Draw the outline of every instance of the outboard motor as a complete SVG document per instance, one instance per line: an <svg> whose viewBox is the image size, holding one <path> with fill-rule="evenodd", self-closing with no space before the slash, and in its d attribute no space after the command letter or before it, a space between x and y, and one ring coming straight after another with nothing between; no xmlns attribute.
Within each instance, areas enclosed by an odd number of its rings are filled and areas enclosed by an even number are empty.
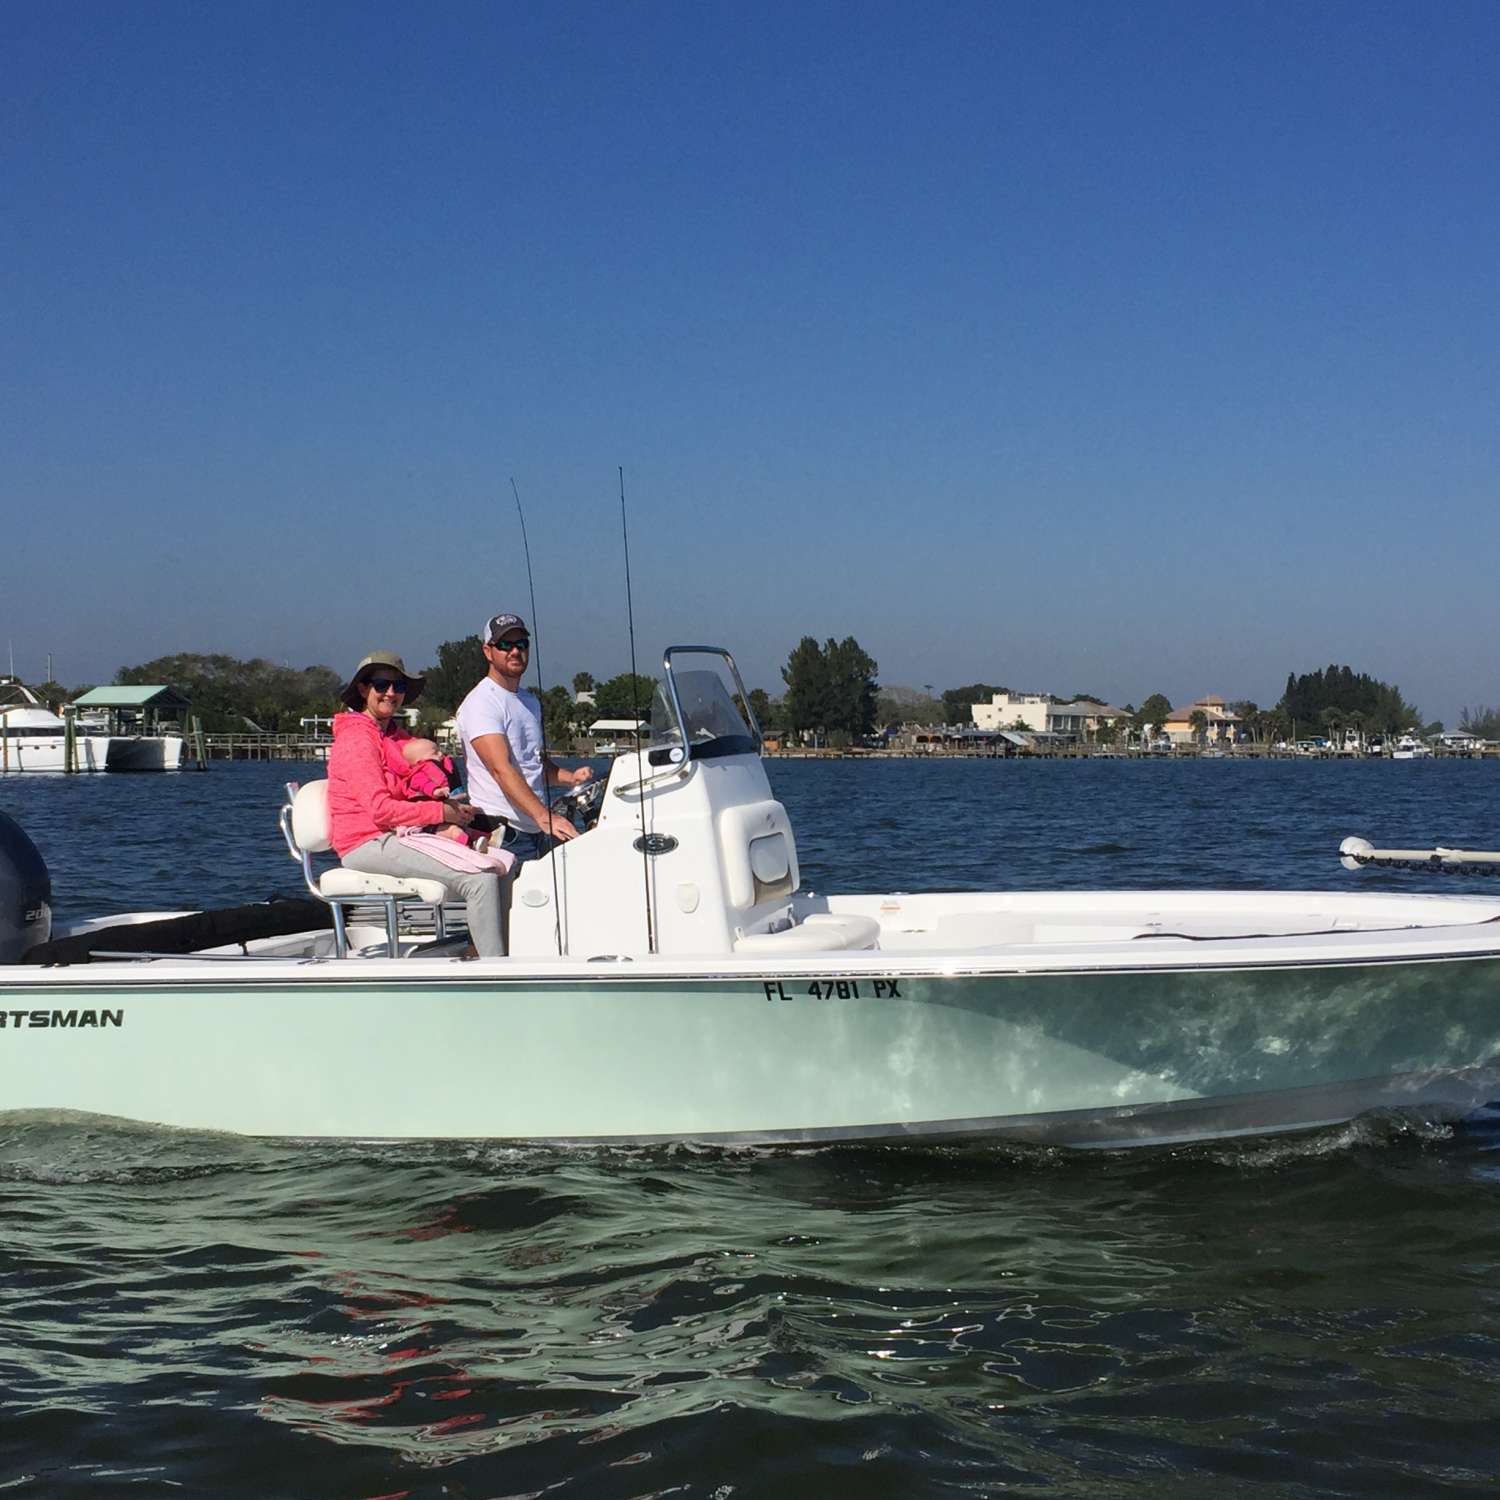
<svg viewBox="0 0 1500 1500"><path fill-rule="evenodd" d="M35 945L50 940L52 922L50 876L42 856L20 825L4 813L0 813L0 964L20 963L25 953Z"/></svg>

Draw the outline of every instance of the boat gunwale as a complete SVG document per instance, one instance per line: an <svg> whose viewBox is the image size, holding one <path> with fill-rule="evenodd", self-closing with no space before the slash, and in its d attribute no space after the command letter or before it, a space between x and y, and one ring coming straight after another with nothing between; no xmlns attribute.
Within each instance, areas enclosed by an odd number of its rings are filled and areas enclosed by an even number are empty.
<svg viewBox="0 0 1500 1500"><path fill-rule="evenodd" d="M1352 954L1170 963L1038 965L996 962L976 965L971 957L955 956L929 964L878 962L871 953L863 963L847 952L830 952L822 964L815 953L770 967L684 969L634 961L605 968L583 959L541 960L549 969L510 960L296 957L234 955L257 972L237 975L227 982L235 989L327 987L402 990L429 986L441 989L510 988L523 986L668 984L756 984L788 979L872 979L911 980L1056 978L1123 974L1198 975L1274 971L1297 971L1500 961L1500 938L1486 933L1489 945L1476 951ZM76 988L80 990L182 988L222 991L226 986L223 959L204 959L202 955L141 954L127 961L0 969L0 1001L8 991ZM214 966L216 973L165 975L155 964L188 964L200 961ZM266 972L279 960L286 969Z"/></svg>

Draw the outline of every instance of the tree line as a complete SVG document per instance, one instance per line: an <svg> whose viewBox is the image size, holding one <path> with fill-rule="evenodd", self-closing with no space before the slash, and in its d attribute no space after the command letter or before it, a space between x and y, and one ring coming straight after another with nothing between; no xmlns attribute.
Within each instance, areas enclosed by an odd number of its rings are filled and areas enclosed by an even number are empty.
<svg viewBox="0 0 1500 1500"><path fill-rule="evenodd" d="M301 718L329 715L335 709L345 678L322 664L297 669L261 658L243 660L222 654L178 653L120 669L115 676L115 685L172 685L186 696L208 732L243 732L248 729L277 733L297 732Z"/></svg>
<svg viewBox="0 0 1500 1500"><path fill-rule="evenodd" d="M1480 705L1473 708L1465 707L1461 710L1460 721L1460 728L1483 739L1500 740L1500 707Z"/></svg>
<svg viewBox="0 0 1500 1500"><path fill-rule="evenodd" d="M1000 684L976 682L940 691L879 690L876 664L852 637L821 644L805 635L793 651L781 673L787 689L783 699L756 706L765 728L853 737L869 736L879 723L964 724L972 722L972 707L1011 690ZM1308 674L1289 674L1283 698L1265 710L1250 699L1229 704L1253 742L1269 742L1304 733L1336 737L1342 733L1394 735L1415 730L1440 734L1441 721L1424 725L1419 708L1405 701L1398 687L1338 664ZM1100 725L1095 738L1111 743L1127 732L1142 739L1160 733L1173 709L1168 696L1153 692L1139 706L1124 704L1122 722ZM1500 708L1464 709L1463 727L1486 738L1500 737ZM1202 740L1210 727L1207 712L1197 708L1188 720L1195 735ZM1064 698L1049 694L1052 702L1105 702L1096 693L1080 691Z"/></svg>
<svg viewBox="0 0 1500 1500"><path fill-rule="evenodd" d="M884 724L968 724L973 706L1009 689L980 681L942 690L880 689L877 663L853 636L822 641L804 635L780 670L785 692L777 699L759 687L749 692L749 703L763 729L845 743L869 736ZM293 668L261 658L244 660L221 654L177 653L118 670L116 684L169 683L186 694L209 732L243 731L294 732L303 718L326 717L337 708L343 676L325 665ZM1246 699L1229 704L1253 741L1268 742L1297 735L1440 733L1442 723L1423 724L1420 710L1405 700L1398 688L1342 664L1303 674L1289 673L1283 697L1268 709ZM624 672L601 682L586 670L572 676L572 693L559 683L541 693L547 739L558 744L596 720L649 718L657 679ZM480 641L473 635L439 644L419 708L424 728L448 718L488 668ZM1165 694L1153 693L1138 707L1124 705L1128 729L1140 737L1159 732L1172 708ZM1461 727L1484 738L1500 738L1500 709L1482 705L1462 711ZM592 693L593 704L581 712L574 695ZM1097 737L1112 741L1123 728L1105 726ZM1103 702L1093 692L1057 700Z"/></svg>
<svg viewBox="0 0 1500 1500"><path fill-rule="evenodd" d="M117 670L115 685L170 684L184 694L209 733L246 732L297 733L303 719L327 718L340 708L339 695L347 678L330 667L319 665L295 668L260 658L244 660L222 654L176 653ZM454 713L466 694L488 671L477 636L440 644L436 663L422 672L427 684L417 706L420 726L429 731ZM575 692L593 691L594 706L586 711L587 723L602 718L649 718L656 679L624 673L599 684L586 671L573 678ZM551 743L563 743L577 728L586 728L572 694L557 684L541 693L546 733ZM89 690L86 686L69 691L59 687L46 701L64 702Z"/></svg>
<svg viewBox="0 0 1500 1500"><path fill-rule="evenodd" d="M1289 673L1284 694L1276 709L1289 725L1314 727L1332 734L1342 731L1391 735L1422 728L1421 711L1405 701L1398 687L1379 681L1365 673L1356 674L1348 665L1330 664L1327 668L1301 675Z"/></svg>

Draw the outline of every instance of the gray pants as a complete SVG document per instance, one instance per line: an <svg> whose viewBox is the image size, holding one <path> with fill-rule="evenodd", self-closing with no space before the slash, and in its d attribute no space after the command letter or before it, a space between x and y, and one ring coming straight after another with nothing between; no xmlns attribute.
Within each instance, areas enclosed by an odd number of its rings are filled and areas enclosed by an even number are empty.
<svg viewBox="0 0 1500 1500"><path fill-rule="evenodd" d="M468 874L452 869L420 851L411 848L395 834L387 833L361 844L342 857L342 865L360 872L409 879L439 880L454 898L464 900L470 936L479 957L505 956L506 949L502 931L502 914L506 890L499 874L487 872Z"/></svg>

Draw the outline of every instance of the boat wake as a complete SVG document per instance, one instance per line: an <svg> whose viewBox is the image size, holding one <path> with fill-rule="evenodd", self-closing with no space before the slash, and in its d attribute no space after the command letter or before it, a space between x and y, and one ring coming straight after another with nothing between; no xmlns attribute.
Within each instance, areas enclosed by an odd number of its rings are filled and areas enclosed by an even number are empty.
<svg viewBox="0 0 1500 1500"><path fill-rule="evenodd" d="M1329 1127L1270 1136L1117 1149L1088 1149L995 1140L745 1145L677 1143L557 1146L486 1141L273 1140L170 1127L75 1111L0 1111L0 1183L145 1185L288 1168L309 1172L331 1166L374 1166L386 1171L435 1167L491 1175L514 1174L575 1164L642 1172L702 1164L705 1169L820 1160L855 1168L863 1162L887 1172L974 1174L1111 1174L1134 1168L1226 1169L1238 1172L1275 1172L1298 1164L1357 1153L1448 1147L1467 1153L1500 1151L1500 1103L1455 1124L1411 1109L1377 1110Z"/></svg>

